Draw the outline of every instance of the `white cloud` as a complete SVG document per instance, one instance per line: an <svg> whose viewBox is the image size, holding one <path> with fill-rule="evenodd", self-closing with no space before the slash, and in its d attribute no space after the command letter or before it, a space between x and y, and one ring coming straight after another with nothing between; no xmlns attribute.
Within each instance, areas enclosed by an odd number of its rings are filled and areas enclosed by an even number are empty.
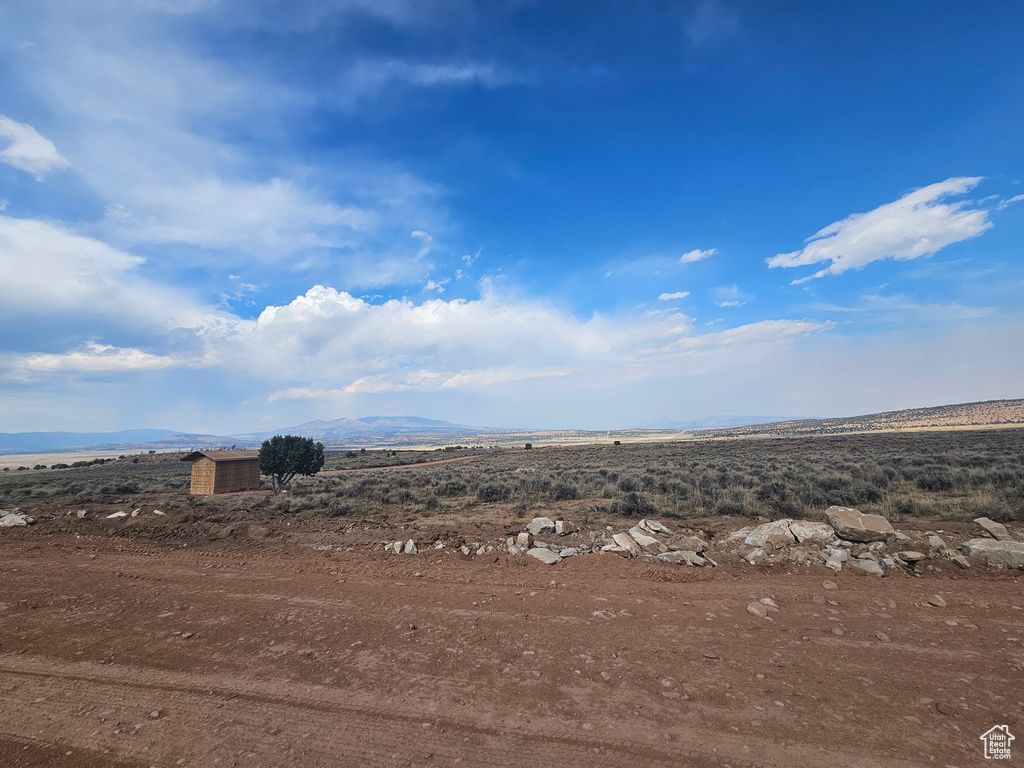
<svg viewBox="0 0 1024 768"><path fill-rule="evenodd" d="M739 289L737 285L730 285L728 286L721 286L711 290L711 294L718 307L722 308L737 307L745 305L750 297Z"/></svg>
<svg viewBox="0 0 1024 768"><path fill-rule="evenodd" d="M723 365L758 355L757 347L774 347L781 340L826 329L830 325L803 321L780 321L711 334L696 333L691 318L672 310L627 316L578 318L542 301L504 298L485 283L479 300L433 299L418 304L405 299L372 304L330 287L316 286L286 305L267 307L254 325L234 336L231 343L217 346L218 363L232 370L246 371L267 382L278 382L270 401L345 397L390 392L488 391L529 379L564 383L557 386L595 386L679 374L696 353L706 364Z"/></svg>
<svg viewBox="0 0 1024 768"><path fill-rule="evenodd" d="M32 174L41 181L47 173L64 168L71 163L59 153L54 144L39 133L32 126L19 122L0 114L0 137L9 140L9 145L0 152L0 161Z"/></svg>
<svg viewBox="0 0 1024 768"><path fill-rule="evenodd" d="M717 253L717 249L714 248L710 249L697 249L684 253L679 259L679 263L682 264L692 263L709 258Z"/></svg>
<svg viewBox="0 0 1024 768"><path fill-rule="evenodd" d="M35 373L120 373L136 371L157 370L187 365L189 361L171 356L152 354L136 348L117 348L88 341L84 348L64 353L37 353L9 356L8 365L12 368L14 377L21 377Z"/></svg>
<svg viewBox="0 0 1024 768"><path fill-rule="evenodd" d="M690 295L690 291L682 291L678 292L668 293L663 293L658 296L659 300L664 301L669 301L686 298Z"/></svg>
<svg viewBox="0 0 1024 768"><path fill-rule="evenodd" d="M138 272L145 260L92 238L85 237L58 225L33 219L21 219L0 215L0 270L5 276L0 282L0 316L7 322L27 322L30 328L43 320L69 322L76 329L98 318L112 320L128 328L165 332L180 329L203 331L232 324L234 317L202 305L188 292L145 280Z"/></svg>
<svg viewBox="0 0 1024 768"><path fill-rule="evenodd" d="M410 62L398 59L380 60L360 59L339 74L334 95L337 106L350 110L358 109L369 99L375 98L390 85L397 83L423 88L433 88L451 86L481 85L488 88L498 88L522 82L523 78L515 72L499 68L492 64L468 61L452 62Z"/></svg>
<svg viewBox="0 0 1024 768"><path fill-rule="evenodd" d="M383 254L385 278L411 280L422 272L418 254L424 243L409 243L409 230L445 231L446 214L438 206L438 191L399 166L353 153L346 157L335 154L312 165L276 149L290 145L295 122L319 101L314 95L249 68L234 69L226 59L183 47L159 8L113 2L98 10L65 3L58 14L24 14L7 35L36 42L34 47L8 59L11 72L61 127L60 148L74 160L75 169L106 205L106 216L89 232L121 248L169 244L193 246L175 251L176 258L230 266L252 259L281 263L292 269L331 267L347 284L382 285L374 264ZM413 70L408 77L425 82L474 76L458 69ZM232 143L224 137L244 134L246 142Z"/></svg>
<svg viewBox="0 0 1024 768"><path fill-rule="evenodd" d="M823 276L861 268L872 262L888 258L907 260L931 256L948 245L979 236L992 226L985 209L964 209L965 202L940 202L951 196L963 194L973 188L981 181L981 177L956 177L924 187L866 213L851 215L822 229L809 239L803 250L777 255L766 260L769 267L791 268L830 261L829 266L809 276L792 281L793 286Z"/></svg>
<svg viewBox="0 0 1024 768"><path fill-rule="evenodd" d="M450 278L446 278L439 280L428 280L424 287L424 291L435 291L439 294L443 294L445 290L444 286L448 284L451 280Z"/></svg>

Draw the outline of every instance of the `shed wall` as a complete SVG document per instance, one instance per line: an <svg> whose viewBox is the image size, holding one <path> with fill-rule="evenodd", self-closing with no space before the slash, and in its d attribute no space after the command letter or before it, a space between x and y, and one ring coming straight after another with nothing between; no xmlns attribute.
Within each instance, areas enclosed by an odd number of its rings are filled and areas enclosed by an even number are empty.
<svg viewBox="0 0 1024 768"><path fill-rule="evenodd" d="M258 457L250 460L237 460L225 462L218 462L216 466L213 493L224 493L257 489L260 481L259 462Z"/></svg>
<svg viewBox="0 0 1024 768"><path fill-rule="evenodd" d="M191 493L199 495L207 495L215 493L215 486L216 464L213 460L204 457L196 460L192 463L191 484Z"/></svg>
<svg viewBox="0 0 1024 768"><path fill-rule="evenodd" d="M195 460L192 465L191 484L191 493L197 495L207 495L257 489L260 483L259 458L216 462L209 458L203 457Z"/></svg>

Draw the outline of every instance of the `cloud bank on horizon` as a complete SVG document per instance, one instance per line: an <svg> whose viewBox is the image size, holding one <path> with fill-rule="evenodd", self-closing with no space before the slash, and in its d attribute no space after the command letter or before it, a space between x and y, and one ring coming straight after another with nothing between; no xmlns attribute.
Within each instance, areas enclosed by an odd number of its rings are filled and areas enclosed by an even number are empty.
<svg viewBox="0 0 1024 768"><path fill-rule="evenodd" d="M57 0L58 13L15 0L0 15L0 431L119 429L146 425L222 434L311 419L389 412L503 426L610 428L696 418L715 412L835 415L1021 395L1024 355L1012 352L1024 328L1020 157L1005 150L1024 109L1010 94L1024 58L1009 31L1024 13L1006 7L983 20L965 10L945 10L925 34L906 7L884 11L894 39L854 35L878 26L880 18L760 10L747 4L694 2L660 10L594 3L583 26L554 9L460 3L298 3L287 12L237 3L108 3L99 9ZM988 40L984 51L956 68L933 52L972 46L965 24ZM820 40L832 33L832 43L779 54L788 35ZM910 54L934 58L931 69L906 63ZM828 131L791 117L806 112Z"/></svg>

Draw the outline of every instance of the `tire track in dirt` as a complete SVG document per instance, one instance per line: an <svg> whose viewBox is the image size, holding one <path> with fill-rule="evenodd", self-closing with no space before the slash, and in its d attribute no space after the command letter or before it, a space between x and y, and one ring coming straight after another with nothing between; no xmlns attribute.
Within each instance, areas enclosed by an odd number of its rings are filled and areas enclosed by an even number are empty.
<svg viewBox="0 0 1024 768"><path fill-rule="evenodd" d="M491 727L382 706L378 697L354 690L337 691L280 680L238 680L216 676L97 665L56 663L49 659L0 655L0 717L5 735L17 738L40 736L93 751L107 751L129 759L168 764L209 765L243 759L247 765L330 765L334 766L455 765L456 761L489 768L510 768L523 765L529 755L543 755L543 761L571 768L578 766L689 766L705 768L727 764L735 768L821 766L822 755L764 744L757 745L757 761L741 755L752 747L721 735L676 729L674 740L687 746L620 738L591 737L548 725ZM834 750L827 758L830 766L883 765ZM887 760L884 765L909 768L919 763ZM716 745L694 749L693 744Z"/></svg>

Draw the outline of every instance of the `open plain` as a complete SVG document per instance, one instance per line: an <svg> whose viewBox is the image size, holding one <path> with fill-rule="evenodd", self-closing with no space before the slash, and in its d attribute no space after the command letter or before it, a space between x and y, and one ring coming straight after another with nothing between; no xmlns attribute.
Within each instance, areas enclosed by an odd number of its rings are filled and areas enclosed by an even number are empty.
<svg viewBox="0 0 1024 768"><path fill-rule="evenodd" d="M35 522L0 529L0 760L3 766L523 766L970 766L983 761L981 735L996 724L1024 732L1024 572L971 557L967 568L950 557L983 533L970 518L988 509L1021 541L1020 429L991 432L553 449L461 455L458 462L433 464L438 454L331 456L328 472L300 483L280 498L261 492L199 499L183 493L188 466L158 455L73 469L3 472L0 505ZM763 558L736 530L763 531L770 520L817 523L829 503L855 504L892 522L890 542L764 545ZM611 538L644 518L660 520L678 541L700 540L703 568L615 553ZM575 521L564 537L546 529L530 542L565 557L548 566L513 545L537 516ZM886 564L884 579L850 565L873 556ZM822 561L842 549L851 559L837 572Z"/></svg>

